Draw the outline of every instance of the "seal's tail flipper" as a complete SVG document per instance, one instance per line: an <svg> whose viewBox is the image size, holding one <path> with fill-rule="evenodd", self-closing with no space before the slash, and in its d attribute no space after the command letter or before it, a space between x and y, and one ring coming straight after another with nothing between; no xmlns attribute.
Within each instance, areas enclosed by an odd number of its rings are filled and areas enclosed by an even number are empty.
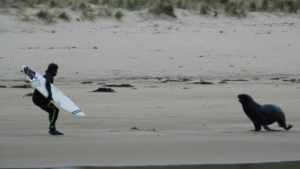
<svg viewBox="0 0 300 169"><path fill-rule="evenodd" d="M288 127L286 124L285 117L283 117L278 121L277 122L279 126L280 127L284 128L286 131L292 128L294 126L289 124Z"/></svg>
<svg viewBox="0 0 300 169"><path fill-rule="evenodd" d="M292 128L294 126L289 124L287 128L286 126L285 129L286 131Z"/></svg>

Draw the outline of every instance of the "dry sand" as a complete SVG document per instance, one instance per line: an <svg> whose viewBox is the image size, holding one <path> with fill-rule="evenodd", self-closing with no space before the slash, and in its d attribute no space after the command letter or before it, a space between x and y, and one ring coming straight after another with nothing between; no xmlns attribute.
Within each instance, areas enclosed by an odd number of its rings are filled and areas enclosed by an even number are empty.
<svg viewBox="0 0 300 169"><path fill-rule="evenodd" d="M100 19L96 22L61 22L51 25L42 25L38 23L26 23L13 20L8 16L0 15L0 84L8 87L0 89L0 168L25 167L97 166L165 165L190 164L214 164L295 161L300 160L300 148L299 83L284 82L283 79L269 80L275 77L286 77L286 79L300 79L299 62L299 53L300 25L299 16L280 17L276 15L260 13L253 13L245 19L230 18L222 15L218 18L208 17L201 17L190 12L177 10L178 19L148 17L140 13L126 13L122 22L111 19ZM65 93L86 113L87 117L80 117L61 111L57 124L58 129L66 135L61 137L50 136L47 132L47 114L32 104L31 97L21 97L34 89L14 89L9 87L24 84L24 75L18 72L24 63L42 74L50 61L59 64L59 73L54 82ZM295 125L290 131L270 132L250 132L253 126L244 113L236 97L239 93L248 93L259 103L270 103L278 105L284 110L288 124ZM89 92L100 87L98 83L115 84L129 83L136 88L114 88L117 93L95 93ZM176 82L160 83L164 80L188 78L194 80L189 82ZM220 83L222 79L244 79L249 81ZM201 80L215 83L212 85L201 85L189 84ZM80 84L86 80L94 82L90 84ZM270 128L278 129L277 123ZM139 130L130 130L135 126Z"/></svg>

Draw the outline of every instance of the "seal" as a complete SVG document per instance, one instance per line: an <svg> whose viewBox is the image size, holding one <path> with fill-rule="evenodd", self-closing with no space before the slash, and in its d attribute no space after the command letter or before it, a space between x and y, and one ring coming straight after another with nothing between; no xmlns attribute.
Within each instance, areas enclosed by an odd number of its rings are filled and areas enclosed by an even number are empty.
<svg viewBox="0 0 300 169"><path fill-rule="evenodd" d="M281 127L288 131L290 129L294 126L289 124L287 127L284 113L281 109L281 108L275 105L268 104L264 105L261 105L255 102L252 98L252 97L246 94L240 94L239 96L238 94L239 101L242 105L243 109L245 113L252 122L253 122L255 129L254 131L260 131L262 125L265 130L272 131L277 131L279 130L274 130L269 128L268 125L270 125L276 122L280 125L278 126Z"/></svg>

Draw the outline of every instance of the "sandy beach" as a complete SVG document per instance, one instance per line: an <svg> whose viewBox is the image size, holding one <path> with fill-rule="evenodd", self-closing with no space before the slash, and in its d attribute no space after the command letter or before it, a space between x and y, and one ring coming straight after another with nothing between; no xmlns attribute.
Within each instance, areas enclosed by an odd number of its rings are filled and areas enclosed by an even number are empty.
<svg viewBox="0 0 300 169"><path fill-rule="evenodd" d="M166 165L223 164L258 163L300 160L300 135L299 96L300 62L299 55L300 25L299 14L285 16L269 13L254 12L243 18L229 17L221 14L216 18L209 16L201 16L191 11L176 9L177 19L164 16L160 17L146 15L147 11L133 12L124 11L125 17L121 20L102 18L95 21L78 22L74 20L69 22L58 21L54 24L43 24L36 22L21 22L8 15L0 15L0 86L6 86L0 89L0 168L26 168L80 166L133 166ZM58 130L66 134L60 137L48 135L47 113L36 107L32 102L31 97L21 97L33 92L33 88L20 89L11 87L25 84L25 77L20 71L22 65L28 65L43 75L48 64L53 62L59 64L59 71L54 84L66 94L86 113L86 117L75 116L61 110L57 123ZM295 126L289 131L284 131L275 124L269 128L282 130L277 132L251 132L254 126L246 116L237 98L240 93L246 93L252 96L258 103L278 105L285 112L287 123ZM105 84L129 84L133 86L128 88L111 87L116 93L98 93L92 92ZM214 83L210 85L193 84L200 81ZM80 84L89 80L93 83Z"/></svg>

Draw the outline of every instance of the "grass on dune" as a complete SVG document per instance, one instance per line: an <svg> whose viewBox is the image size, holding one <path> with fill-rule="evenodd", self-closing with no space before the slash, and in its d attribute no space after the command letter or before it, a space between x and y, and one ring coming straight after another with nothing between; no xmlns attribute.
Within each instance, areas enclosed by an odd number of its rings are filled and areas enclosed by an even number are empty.
<svg viewBox="0 0 300 169"><path fill-rule="evenodd" d="M126 3L126 9L130 11L140 10L141 8L146 7L147 3L147 1L145 0L126 0L125 3L126 1L125 5Z"/></svg>
<svg viewBox="0 0 300 169"><path fill-rule="evenodd" d="M208 13L208 7L205 2L202 2L200 6L200 14L205 15L209 14Z"/></svg>
<svg viewBox="0 0 300 169"><path fill-rule="evenodd" d="M110 7L104 7L106 8L102 9L98 12L98 16L101 17L112 17L113 13L112 12L109 8Z"/></svg>
<svg viewBox="0 0 300 169"><path fill-rule="evenodd" d="M85 10L91 12L92 10L91 5L88 3L84 1L77 1L73 3L71 9L75 11L80 10Z"/></svg>
<svg viewBox="0 0 300 169"><path fill-rule="evenodd" d="M102 2L99 0L88 0L88 2L95 5L98 5Z"/></svg>
<svg viewBox="0 0 300 169"><path fill-rule="evenodd" d="M182 0L178 0L176 3L176 7L180 9L187 9L186 1Z"/></svg>
<svg viewBox="0 0 300 169"><path fill-rule="evenodd" d="M256 12L257 10L257 5L256 1L251 1L249 5L249 11L252 12Z"/></svg>
<svg viewBox="0 0 300 169"><path fill-rule="evenodd" d="M158 15L164 14L176 18L175 8L193 11L200 11L200 14L204 15L211 14L217 17L219 13L223 13L228 16L244 17L247 15L247 11L253 12L257 11L272 12L278 11L288 13L297 13L297 10L300 9L300 0L0 0L0 8L14 8L19 10L15 12L26 12L26 8L34 8L40 11L34 16L48 23L55 22L54 18L62 19L68 21L72 18L66 13L61 12L57 15L53 16L50 12L55 13L56 8L66 9L65 11L71 9L80 16L82 20L88 20L92 21L96 19L96 17L114 17L120 20L123 16L123 14L119 8L130 11L138 11L146 8L151 13ZM116 13L111 11L117 11ZM26 21L27 17L24 17Z"/></svg>
<svg viewBox="0 0 300 169"><path fill-rule="evenodd" d="M63 8L68 6L69 4L70 6L71 1L61 0L50 0L49 5L51 8Z"/></svg>
<svg viewBox="0 0 300 169"><path fill-rule="evenodd" d="M298 1L288 1L287 0L286 5L288 9L287 9L289 13L297 13L298 8L298 4L296 3L300 3L300 1L296 2Z"/></svg>
<svg viewBox="0 0 300 169"><path fill-rule="evenodd" d="M220 0L220 3L224 5L230 1L228 0Z"/></svg>
<svg viewBox="0 0 300 169"><path fill-rule="evenodd" d="M176 16L174 12L174 8L172 4L167 2L157 2L159 3L155 3L150 7L149 12L152 13L157 14L155 15L160 15L164 13L165 14L172 17L176 18Z"/></svg>
<svg viewBox="0 0 300 169"><path fill-rule="evenodd" d="M285 11L285 4L284 0L274 0L274 7L272 7L276 10L283 11Z"/></svg>
<svg viewBox="0 0 300 169"><path fill-rule="evenodd" d="M45 10L41 10L37 13L36 14L37 17L42 20L46 23L52 23L56 20L54 20L54 15L52 15L47 9Z"/></svg>
<svg viewBox="0 0 300 169"><path fill-rule="evenodd" d="M33 19L28 15L22 12L20 12L17 17L18 17L19 20L25 22L30 22L34 20L35 19Z"/></svg>
<svg viewBox="0 0 300 169"><path fill-rule="evenodd" d="M59 19L64 19L62 20L70 21L71 19L71 17L65 12L61 12L58 16Z"/></svg>
<svg viewBox="0 0 300 169"><path fill-rule="evenodd" d="M261 11L268 11L269 9L269 0L263 0L260 8Z"/></svg>
<svg viewBox="0 0 300 169"><path fill-rule="evenodd" d="M116 1L116 6L117 8L121 8L125 9L125 1L123 0L120 0Z"/></svg>
<svg viewBox="0 0 300 169"><path fill-rule="evenodd" d="M115 17L116 19L121 20L121 19L124 15L120 10L116 12Z"/></svg>
<svg viewBox="0 0 300 169"><path fill-rule="evenodd" d="M92 12L88 12L90 11L84 9L83 11L82 9L81 15L81 19L84 20L94 21L96 19L96 15Z"/></svg>
<svg viewBox="0 0 300 169"><path fill-rule="evenodd" d="M246 10L245 10L243 1L229 1L229 2L225 4L225 13L231 16L245 17L246 15Z"/></svg>

